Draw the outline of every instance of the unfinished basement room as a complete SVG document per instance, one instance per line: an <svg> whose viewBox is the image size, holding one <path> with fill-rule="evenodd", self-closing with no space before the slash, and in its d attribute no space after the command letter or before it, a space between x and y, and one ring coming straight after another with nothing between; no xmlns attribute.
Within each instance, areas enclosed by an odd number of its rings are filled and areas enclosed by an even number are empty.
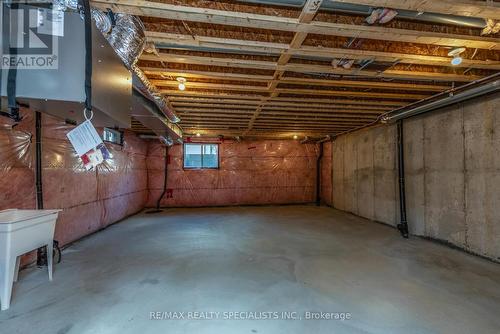
<svg viewBox="0 0 500 334"><path fill-rule="evenodd" d="M1 0L0 118L0 334L209 334L317 334L500 334L500 0Z"/></svg>

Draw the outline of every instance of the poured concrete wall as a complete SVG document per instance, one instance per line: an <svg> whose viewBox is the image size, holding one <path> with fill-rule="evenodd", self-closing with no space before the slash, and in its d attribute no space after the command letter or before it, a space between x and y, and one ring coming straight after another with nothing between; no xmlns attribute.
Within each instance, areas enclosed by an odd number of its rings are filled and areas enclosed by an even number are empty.
<svg viewBox="0 0 500 334"><path fill-rule="evenodd" d="M405 120L404 124L405 138L405 160L407 213L411 233L446 241L464 249L496 260L500 260L500 212L497 208L500 204L500 94L480 98ZM377 221L396 226L399 220L396 149L396 125L388 125L363 130L337 138L333 145L332 178L334 207Z"/></svg>
<svg viewBox="0 0 500 334"><path fill-rule="evenodd" d="M364 217L396 226L397 216L397 175L395 151L396 145L396 134L394 126L383 126L355 132L338 138L333 142L333 207Z"/></svg>

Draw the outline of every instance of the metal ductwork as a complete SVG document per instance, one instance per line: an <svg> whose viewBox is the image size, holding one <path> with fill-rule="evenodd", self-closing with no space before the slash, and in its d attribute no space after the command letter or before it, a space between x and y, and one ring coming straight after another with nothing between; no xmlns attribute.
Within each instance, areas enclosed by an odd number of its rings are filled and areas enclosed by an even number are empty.
<svg viewBox="0 0 500 334"><path fill-rule="evenodd" d="M168 105L168 103L159 90L151 83L142 70L141 70L135 65L132 70L134 74L133 83L134 88L140 91L144 95L156 104L157 106L169 120L170 122L175 123L180 122L180 118L176 115Z"/></svg>
<svg viewBox="0 0 500 334"><path fill-rule="evenodd" d="M134 77L133 82L134 88L140 91L143 96L154 102L157 106L168 119L171 123L177 123L181 120L172 110L168 105L167 101L156 87L152 85L146 76L136 65L138 59L144 49L146 41L144 25L138 17L126 14L113 14L115 23L110 32L108 27L111 27L111 19L105 14L93 9L93 15L94 19L102 29L101 31L122 61L132 72ZM104 18L108 17L109 23Z"/></svg>
<svg viewBox="0 0 500 334"><path fill-rule="evenodd" d="M152 135L140 135L138 136L142 139L156 139L160 141L163 145L170 147L174 145L174 142L171 137L158 136Z"/></svg>
<svg viewBox="0 0 500 334"><path fill-rule="evenodd" d="M123 62L132 73L132 110L131 115L140 122L161 137L168 139L165 143L171 143L175 140L182 138L182 131L175 123L180 122L179 118L168 105L168 101L164 98L160 91L152 84L143 72L136 64L138 59L144 50L146 44L146 40L143 23L138 17L126 14L117 14L113 16L115 23L109 33L107 28L109 25L102 16L94 19L102 18L99 26L103 27L102 32Z"/></svg>
<svg viewBox="0 0 500 334"><path fill-rule="evenodd" d="M434 13L421 12L397 9L398 14L397 18L413 20L434 23L445 24L468 27L471 28L485 28L487 25L485 20L481 18L458 16ZM321 6L320 10L366 16L370 15L374 7L363 5L345 3L341 3L331 0L325 0ZM305 4L306 0L237 0L240 2L253 3L257 4L282 6L302 8Z"/></svg>
<svg viewBox="0 0 500 334"><path fill-rule="evenodd" d="M165 117L155 103L152 101L140 91L134 88L132 94L133 95L132 102L132 116L159 136L163 136L172 140L177 140L182 138L182 131L178 126ZM134 81L138 79L134 77Z"/></svg>
<svg viewBox="0 0 500 334"><path fill-rule="evenodd" d="M448 106L457 103L461 102L487 94L500 91L500 79L498 79L500 75L496 74L493 78L489 77L470 84L465 86L472 86L474 87L458 92L459 93L445 92L438 95L450 94L448 97L429 102L412 108L404 107L399 110L392 111L384 115L381 119L381 121L386 123L393 122L406 118L427 112ZM496 78L496 80L481 84L481 81L491 80ZM463 87L459 88L463 90Z"/></svg>

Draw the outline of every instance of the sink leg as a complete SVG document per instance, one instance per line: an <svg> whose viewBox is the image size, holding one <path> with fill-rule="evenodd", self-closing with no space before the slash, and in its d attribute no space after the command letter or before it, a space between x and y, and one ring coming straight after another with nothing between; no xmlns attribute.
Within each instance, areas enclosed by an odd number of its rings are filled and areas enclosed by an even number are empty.
<svg viewBox="0 0 500 334"><path fill-rule="evenodd" d="M13 281L16 282L18 281L18 277L20 265L21 256L17 256L16 258L16 262L14 272L14 277Z"/></svg>
<svg viewBox="0 0 500 334"><path fill-rule="evenodd" d="M14 275L14 271L16 259L15 255L11 257L7 258L4 264L4 268L5 270L2 274L0 278L0 294L1 310L7 310L10 306L10 301L12 292L12 288Z"/></svg>
<svg viewBox="0 0 500 334"><path fill-rule="evenodd" d="M47 261L48 269L49 281L52 281L53 267L53 243L51 239L50 243L47 244Z"/></svg>

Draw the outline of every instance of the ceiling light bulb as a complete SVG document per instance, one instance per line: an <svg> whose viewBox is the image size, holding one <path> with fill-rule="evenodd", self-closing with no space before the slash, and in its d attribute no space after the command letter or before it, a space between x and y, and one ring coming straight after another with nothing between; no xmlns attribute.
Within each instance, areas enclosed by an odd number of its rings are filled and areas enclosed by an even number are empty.
<svg viewBox="0 0 500 334"><path fill-rule="evenodd" d="M299 136L295 135L293 137L294 140L298 139L298 137Z"/></svg>
<svg viewBox="0 0 500 334"><path fill-rule="evenodd" d="M184 91L186 87L185 84L187 80L183 77L178 77L177 80L179 83L180 84L178 86L179 90Z"/></svg>
<svg viewBox="0 0 500 334"><path fill-rule="evenodd" d="M453 57L451 61L451 64L455 66L459 65L461 64L463 59L459 56L458 55L454 57Z"/></svg>
<svg viewBox="0 0 500 334"><path fill-rule="evenodd" d="M196 133L196 136L199 137L202 135L200 133Z"/></svg>

